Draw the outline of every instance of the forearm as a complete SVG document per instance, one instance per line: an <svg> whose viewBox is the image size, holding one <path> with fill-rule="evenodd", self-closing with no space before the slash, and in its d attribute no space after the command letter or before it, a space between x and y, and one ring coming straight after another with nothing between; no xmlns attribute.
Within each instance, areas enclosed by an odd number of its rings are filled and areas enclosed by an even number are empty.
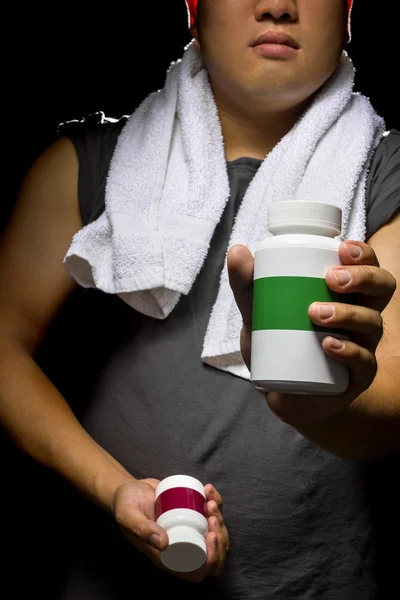
<svg viewBox="0 0 400 600"><path fill-rule="evenodd" d="M16 345L7 344L7 347L0 347L0 423L11 438L21 449L42 464L60 474L89 499L106 510L111 511L114 493L118 487L127 481L133 479L127 471L91 438L78 421L65 400L38 366L28 352Z"/></svg>
<svg viewBox="0 0 400 600"><path fill-rule="evenodd" d="M381 361L376 378L370 388L361 395L345 410L326 421L297 428L304 437L314 442L321 447L337 455L347 459L369 459L400 451L400 357L392 356Z"/></svg>

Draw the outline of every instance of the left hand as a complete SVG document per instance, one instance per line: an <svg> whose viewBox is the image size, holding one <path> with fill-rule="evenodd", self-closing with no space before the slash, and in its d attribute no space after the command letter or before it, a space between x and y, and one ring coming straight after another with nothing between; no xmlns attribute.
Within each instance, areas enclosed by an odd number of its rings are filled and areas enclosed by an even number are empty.
<svg viewBox="0 0 400 600"><path fill-rule="evenodd" d="M377 363L375 352L383 334L383 321L381 313L390 301L396 289L396 280L388 271L381 269L375 253L368 244L356 241L347 241L340 244L339 253L343 266L332 268L326 273L326 281L329 288L337 293L354 294L354 304L328 303L313 303L309 308L309 316L317 325L348 330L351 341L339 340L330 336L324 338L322 345L324 351L330 356L349 367L350 383L345 393L339 396L296 395L273 393L266 393L268 405L278 418L296 427L329 419L346 408L372 384L377 371ZM243 320L241 335L241 351L246 365L250 369L253 280L254 258L246 246L236 245L228 251L228 269L230 284Z"/></svg>
<svg viewBox="0 0 400 600"><path fill-rule="evenodd" d="M222 573L227 557L230 544L229 534L223 516L223 500L217 489L212 484L208 484L204 487L205 495L207 500L206 509L208 524L208 532L205 537L207 553L206 561L203 566L193 572L180 572L172 571L163 565L160 554L160 550L165 550L168 545L168 535L155 521L155 493L159 480L153 478L141 479L133 479L118 488L115 494L113 505L114 516L123 533L138 550L149 558L156 567L176 577L197 583L210 576L217 576Z"/></svg>

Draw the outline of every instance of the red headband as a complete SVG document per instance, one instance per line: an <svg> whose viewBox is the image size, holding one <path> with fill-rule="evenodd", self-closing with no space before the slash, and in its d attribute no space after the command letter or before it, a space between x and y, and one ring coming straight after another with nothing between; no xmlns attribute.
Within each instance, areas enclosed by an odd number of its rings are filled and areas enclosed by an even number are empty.
<svg viewBox="0 0 400 600"><path fill-rule="evenodd" d="M190 19L190 26L191 28L194 24L197 16L197 8L198 0L185 0L187 6L188 12Z"/></svg>
<svg viewBox="0 0 400 600"><path fill-rule="evenodd" d="M190 27L192 27L195 23L195 22L197 15L197 8L198 0L185 0L187 5L189 17L190 17ZM351 9L352 11L353 0L347 0L348 4L348 12L349 16L348 23L348 27L347 31L349 35L349 39L351 34L350 31Z"/></svg>

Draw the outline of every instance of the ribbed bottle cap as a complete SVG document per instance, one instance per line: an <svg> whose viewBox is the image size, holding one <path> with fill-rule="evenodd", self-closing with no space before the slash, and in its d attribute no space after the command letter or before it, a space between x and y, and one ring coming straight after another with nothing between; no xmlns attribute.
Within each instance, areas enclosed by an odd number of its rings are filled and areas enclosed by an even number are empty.
<svg viewBox="0 0 400 600"><path fill-rule="evenodd" d="M188 572L196 570L203 566L207 558L207 554L205 538L200 533L189 527L185 526L177 526L168 531L169 545L167 549L161 553L161 561L168 569L179 572Z"/></svg>
<svg viewBox="0 0 400 600"><path fill-rule="evenodd" d="M315 202L301 201L285 201L271 204L268 210L268 229L272 234L283 233L305 233L323 235L334 237L341 233L342 216L342 212L340 208L331 204Z"/></svg>

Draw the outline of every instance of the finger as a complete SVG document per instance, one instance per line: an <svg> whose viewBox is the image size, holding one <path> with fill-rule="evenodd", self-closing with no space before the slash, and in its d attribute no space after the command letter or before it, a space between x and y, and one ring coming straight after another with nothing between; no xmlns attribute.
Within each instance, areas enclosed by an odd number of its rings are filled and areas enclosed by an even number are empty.
<svg viewBox="0 0 400 600"><path fill-rule="evenodd" d="M222 544L224 552L228 551L230 546L230 540L228 531L226 526L223 522L222 524L218 521L214 520L216 518L213 518L213 521L210 525L210 531L216 531L218 538L218 542L220 546Z"/></svg>
<svg viewBox="0 0 400 600"><path fill-rule="evenodd" d="M226 561L228 550L228 546L229 544L227 536L227 530L226 533L221 530L217 535L218 546L219 554L218 558L218 562L214 568L213 574L217 576L221 574L223 570Z"/></svg>
<svg viewBox="0 0 400 600"><path fill-rule="evenodd" d="M333 290L340 293L358 293L378 297L392 296L396 288L396 281L392 275L387 271L383 269L366 265L360 266L347 266L337 267L329 269L326 275L326 279L329 287Z"/></svg>
<svg viewBox="0 0 400 600"><path fill-rule="evenodd" d="M374 251L370 245L362 242L350 240L347 240L341 244L339 248L339 256L344 265L369 265L379 267L379 261Z"/></svg>
<svg viewBox="0 0 400 600"><path fill-rule="evenodd" d="M129 532L131 540L145 543L158 550L165 550L167 547L169 542L167 532L153 521L144 516L141 512L131 509L129 511L125 511L123 515L119 516L116 520L119 522L120 526L124 528L125 532Z"/></svg>
<svg viewBox="0 0 400 600"><path fill-rule="evenodd" d="M354 293L361 294L367 297L363 304L367 303L377 309L381 312L389 302L396 289L396 281L392 275L386 270L376 267L365 265L359 266L346 266L329 269L326 275L326 281L329 288L338 293Z"/></svg>
<svg viewBox="0 0 400 600"><path fill-rule="evenodd" d="M254 259L252 254L246 246L238 244L229 249L227 257L228 272L230 285L234 294L236 302L241 313L244 325L249 328L251 324L252 316L253 288L253 279Z"/></svg>
<svg viewBox="0 0 400 600"><path fill-rule="evenodd" d="M225 541L224 543L227 553L230 549L230 538L228 530L225 525L224 525L222 529Z"/></svg>
<svg viewBox="0 0 400 600"><path fill-rule="evenodd" d="M209 520L209 531L213 533L215 532L217 537L218 551L218 560L210 570L210 575L216 575L220 574L222 570L226 560L226 556L229 548L229 535L226 527L223 523L222 526L219 521L216 517L211 517Z"/></svg>
<svg viewBox="0 0 400 600"><path fill-rule="evenodd" d="M222 513L219 509L217 504L215 501L211 501L207 503L207 510L208 516L209 518L214 517L218 520L220 526L224 525L224 519Z"/></svg>
<svg viewBox="0 0 400 600"><path fill-rule="evenodd" d="M357 333L364 334L363 341L367 344L366 348L374 352L383 334L383 320L381 314L377 311L369 308L349 304L333 303L322 303L314 302L309 308L309 315L313 322L320 326L351 331Z"/></svg>
<svg viewBox="0 0 400 600"><path fill-rule="evenodd" d="M328 336L322 341L322 346L325 352L331 356L337 361L347 365L351 372L350 378L353 385L361 392L365 391L371 384L375 377L377 370L377 362L374 354L367 349L353 342L335 338L336 337Z"/></svg>
<svg viewBox="0 0 400 600"><path fill-rule="evenodd" d="M209 575L212 575L217 566L219 562L219 549L217 532L211 530L205 537L207 553L207 558L205 566L205 569Z"/></svg>
<svg viewBox="0 0 400 600"><path fill-rule="evenodd" d="M209 527L209 532L213 532L217 533L221 530L221 526L219 521L217 517L213 516L208 519Z"/></svg>
<svg viewBox="0 0 400 600"><path fill-rule="evenodd" d="M219 510L222 512L223 506L223 501L221 496L217 489L211 484L207 484L205 487L205 492L207 500L208 501L214 501L217 505Z"/></svg>

